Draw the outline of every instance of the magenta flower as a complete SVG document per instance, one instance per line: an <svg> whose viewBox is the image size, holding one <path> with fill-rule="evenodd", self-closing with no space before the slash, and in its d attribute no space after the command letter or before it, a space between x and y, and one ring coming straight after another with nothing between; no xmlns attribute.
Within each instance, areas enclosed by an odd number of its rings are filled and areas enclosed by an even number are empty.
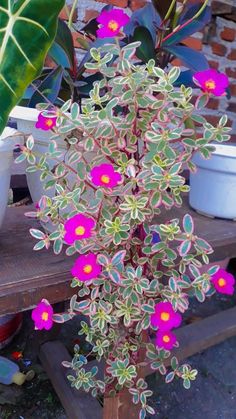
<svg viewBox="0 0 236 419"><path fill-rule="evenodd" d="M114 167L110 164L102 164L98 166L96 166L91 170L90 175L93 183L97 186L102 186L108 188L112 188L116 186L120 182L122 178L120 174L114 170Z"/></svg>
<svg viewBox="0 0 236 419"><path fill-rule="evenodd" d="M44 329L48 330L52 328L53 324L53 309L49 302L45 299L42 299L41 301L32 312L31 317L35 324L35 329L40 330Z"/></svg>
<svg viewBox="0 0 236 419"><path fill-rule="evenodd" d="M79 281L89 281L89 280L97 278L100 274L102 270L101 265L98 264L96 260L97 259L95 254L94 253L90 253L88 254L79 256L76 260L73 267L72 268L71 272L74 277L78 278Z"/></svg>
<svg viewBox="0 0 236 419"><path fill-rule="evenodd" d="M41 129L45 131L50 130L54 127L56 126L57 119L57 115L55 112L49 111L42 111L38 116L38 120L35 125L36 128Z"/></svg>
<svg viewBox="0 0 236 419"><path fill-rule="evenodd" d="M233 295L234 293L234 289L235 281L234 276L223 269L219 269L211 278L211 280L216 290L220 293L229 295Z"/></svg>
<svg viewBox="0 0 236 419"><path fill-rule="evenodd" d="M209 69L207 70L195 73L193 77L193 81L205 92L212 93L216 96L220 96L225 95L225 91L226 89L229 85L229 81L227 76L223 73L221 73L214 69Z"/></svg>
<svg viewBox="0 0 236 419"><path fill-rule="evenodd" d="M129 16L125 14L122 10L114 9L109 11L104 11L97 17L96 21L102 25L97 31L97 37L101 38L112 37L117 36L119 33L121 28L126 25L129 21L130 20Z"/></svg>
<svg viewBox="0 0 236 419"><path fill-rule="evenodd" d="M67 244L72 245L76 240L80 240L85 239L91 237L92 234L92 230L95 226L95 221L91 218L85 216L81 214L78 214L67 220L64 226L65 230L65 232L64 239Z"/></svg>
<svg viewBox="0 0 236 419"><path fill-rule="evenodd" d="M168 331L179 326L180 326L182 319L181 315L173 310L173 308L170 302L161 302L155 305L155 311L156 312L151 315L151 324L154 326L159 328L159 330L164 331Z"/></svg>
<svg viewBox="0 0 236 419"><path fill-rule="evenodd" d="M158 330L156 335L156 339L155 342L157 347L161 349L162 348L166 349L167 350L171 350L174 346L177 340L176 335L169 331L164 331Z"/></svg>

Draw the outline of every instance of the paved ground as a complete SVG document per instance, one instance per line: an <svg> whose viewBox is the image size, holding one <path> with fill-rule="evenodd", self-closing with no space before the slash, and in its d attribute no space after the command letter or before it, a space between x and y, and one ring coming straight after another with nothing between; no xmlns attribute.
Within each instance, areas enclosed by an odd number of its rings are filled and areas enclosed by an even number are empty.
<svg viewBox="0 0 236 419"><path fill-rule="evenodd" d="M191 357L188 361L193 367L198 369L199 373L197 379L192 385L191 390L185 390L182 385L182 381L175 381L167 386L163 379L155 375L149 377L150 386L154 392L151 403L158 413L153 418L160 419L236 419L236 336L204 352ZM25 324L20 334L7 349L0 352L1 355L9 356L14 351L23 350L24 358L30 360L33 364L28 368L33 368L36 372L36 378L22 387L0 385L0 419L66 419L65 413L45 373L42 369L36 357L35 338L35 333L28 314L25 319ZM218 311L226 309L236 304L236 294L233 298L229 298L217 296L203 304L192 304L190 316L203 317L213 314ZM61 339L66 342L68 348L72 349L74 342L77 338L76 331L78 326L71 323L66 325L62 332ZM21 362L21 369L25 368Z"/></svg>

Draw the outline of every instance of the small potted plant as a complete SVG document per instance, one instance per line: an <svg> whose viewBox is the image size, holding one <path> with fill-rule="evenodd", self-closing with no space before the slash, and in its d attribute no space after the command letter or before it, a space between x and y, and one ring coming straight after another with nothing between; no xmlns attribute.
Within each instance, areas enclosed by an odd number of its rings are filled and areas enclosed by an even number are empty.
<svg viewBox="0 0 236 419"><path fill-rule="evenodd" d="M92 67L102 76L100 81L95 82L88 99L84 99L81 110L77 103L66 102L58 122L58 132L68 134L68 161L59 162L55 156L57 145L54 140L46 158L55 160L54 170L50 172L51 182L46 188L54 187L57 193L52 197L42 196L37 211L28 215L44 220L50 217L56 228L50 235L38 229L31 229L31 235L37 240L34 249L38 250L53 245L54 253L60 253L65 245L67 256L76 255L76 260L71 264L72 286L75 290L68 313L54 314L49 302L43 299L33 311L32 317L38 329L51 329L53 322L63 322L80 313L87 317L87 322L81 322L80 334L84 334L91 347L91 352L99 361L104 357L106 364L104 380L97 377L97 367L85 371L87 359L76 346L73 363L64 362L64 366L71 368L74 372L67 377L75 388L92 392L93 397L100 393L108 397L115 397L123 389L128 389L134 403L140 410L140 419L155 412L148 402L151 391L147 390L147 384L140 372L142 366L150 364L153 370L165 375L167 384L177 377L182 379L185 388L189 388L197 373L187 364L180 366L170 352L178 343L173 330L181 324L183 314L188 308L190 296L202 302L216 291L231 295L234 291L234 278L225 271L218 271L218 266L211 267L202 275L198 269L209 262L208 256L213 250L206 241L196 236L192 219L187 213L181 221L174 219L162 224L157 221L160 212L182 204L182 194L189 190L182 175L183 163L192 168L191 158L196 150L205 155L211 151L210 141L220 141L227 131L225 118L221 119L217 127L209 127L206 132L205 120L199 117L198 111L192 103L192 89L183 85L178 89L173 86L181 71L175 67L167 72L155 65L154 59L143 65L136 65L136 51L140 46L140 41L121 47L117 41L89 51L94 60ZM103 29L116 28L118 38L122 37L120 29L128 19L122 13L114 15L110 12L103 21ZM194 135L194 129L186 127L186 120L203 128L203 141L191 146L190 138ZM31 168L45 173L45 161ZM25 157L34 153L32 146L22 150ZM182 139L182 149L172 146L176 139ZM164 362L171 356L171 369L167 371ZM74 184L69 181L71 173L74 177ZM70 110L70 117L62 114ZM87 63L86 67L90 70L91 64ZM112 60L113 67L108 66ZM211 135L205 135L209 130Z"/></svg>

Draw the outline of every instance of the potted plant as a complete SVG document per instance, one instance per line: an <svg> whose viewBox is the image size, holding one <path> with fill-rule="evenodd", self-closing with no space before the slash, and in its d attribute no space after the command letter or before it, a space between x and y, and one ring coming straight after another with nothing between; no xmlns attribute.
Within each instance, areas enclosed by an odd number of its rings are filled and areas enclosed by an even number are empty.
<svg viewBox="0 0 236 419"><path fill-rule="evenodd" d="M87 322L81 322L80 334L84 334L91 345L91 353L100 361L103 357L106 363L104 380L97 377L97 367L85 370L87 359L76 346L73 363L64 362L64 366L74 370L67 378L75 388L90 391L95 398L98 393L115 397L123 389L128 390L135 404L140 410L140 419L155 412L147 401L151 393L140 371L142 366L150 364L154 370L165 376L167 384L177 377L183 380L184 387L188 389L198 373L187 364L180 366L174 356L171 361L172 368L168 371L163 363L177 344L173 329L181 324L182 315L188 308L189 296L195 296L201 303L216 290L232 295L235 279L225 271L218 273L218 266L211 267L204 275L198 271L201 266L208 263L208 256L212 251L211 246L204 240L196 236L192 219L187 213L181 221L174 219L160 225L157 218L160 212L182 204L182 194L189 190L182 175L183 163L192 168L191 158L196 150L203 154L210 153L209 141L221 141L227 131L226 118L221 119L217 127L208 127L206 132L205 120L199 117L197 108L191 103L193 90L182 85L178 90L172 85L179 77L180 70L174 67L168 73L161 69L151 60L144 65L136 65L136 50L141 47L139 41L121 48L118 42L91 49L90 53L93 58L93 68L101 74L101 81L95 82L88 99L83 100L82 113L78 104L69 102L64 105L63 112L70 111L70 117L61 115L58 121L58 133L74 134L69 148L70 162L58 162L56 158L50 186L55 187L57 194L52 197L42 196L37 212L28 214L44 221L49 216L57 228L50 235L38 229L31 229L31 235L37 240L34 249L38 250L53 245L55 253L60 253L65 245L67 256L78 255L71 268L72 286L75 290L68 312L55 315L48 301L44 300L33 310L32 316L37 329L50 329L54 322L63 322L82 312L87 318ZM204 142L197 142L193 148L189 140L194 134L194 129L185 127L185 120L202 126ZM124 24L123 14L114 16L111 12L103 24L104 31L108 26L110 21L115 22L120 29ZM178 138L182 138L183 150L176 149L171 145ZM47 157L53 159L58 146L54 143ZM33 168L45 172L45 161ZM34 151L31 147L22 151L25 157ZM68 179L72 172L76 180L72 186ZM93 159L89 158L91 152L95 153ZM109 64L112 59L112 72ZM211 135L205 135L208 130Z"/></svg>
<svg viewBox="0 0 236 419"><path fill-rule="evenodd" d="M72 22L72 15L78 0L74 0L69 19L68 25L59 20L57 34L49 53L55 65L53 69L45 69L26 91L25 97L21 103L25 106L13 108L11 116L17 122L18 130L27 135L32 134L35 142L35 149L40 155L44 155L47 151L50 139L53 133L51 130L36 130L35 126L39 113L36 109L27 110L28 106L32 108L41 103L49 103L61 108L63 101L70 98L74 102L80 103L92 88L94 82L100 79L100 74L94 68L94 59L90 53L90 49L107 43L108 38L112 43L112 32L107 32L104 37L99 37L99 18L91 21L81 31L81 38L82 47L88 49L83 59L77 67L75 57L76 53L73 44L72 32L74 28ZM158 66L164 68L176 57L181 56L184 63L189 70L181 72L174 84L194 85L191 75L193 71L208 69L208 63L203 54L181 44L185 38L203 27L210 20L210 8L206 2L190 5L185 4L176 9L169 0L163 9L158 3L148 4L140 10L132 14L128 23L124 28L124 36L121 42L123 46L137 40L142 42L136 52L140 62L146 62L152 58ZM44 178L43 183L38 172L33 172L31 168L27 173L27 180L32 199L36 204L42 195L44 186L50 178ZM54 137L60 145L61 159L66 156L67 144L63 142L63 138ZM106 13L113 10L113 6L105 6L102 12ZM89 63L89 67L85 68L85 63ZM168 33L171 26L173 33ZM53 190L47 193L54 194ZM111 61L109 67L113 65Z"/></svg>

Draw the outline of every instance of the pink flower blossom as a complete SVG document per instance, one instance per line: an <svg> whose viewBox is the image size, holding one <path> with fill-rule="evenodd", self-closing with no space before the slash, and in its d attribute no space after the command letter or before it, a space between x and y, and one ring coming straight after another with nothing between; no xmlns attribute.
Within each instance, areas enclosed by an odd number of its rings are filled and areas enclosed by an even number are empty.
<svg viewBox="0 0 236 419"><path fill-rule="evenodd" d="M36 128L41 129L45 131L51 130L52 128L56 126L57 119L57 115L55 112L51 111L42 111L38 116L38 120L35 125Z"/></svg>
<svg viewBox="0 0 236 419"><path fill-rule="evenodd" d="M129 21L130 19L128 15L126 14L121 10L117 9L112 9L114 10L107 11L103 11L96 19L98 23L102 25L97 31L97 37L101 38L112 37L117 36L119 33L121 28L126 25Z"/></svg>
<svg viewBox="0 0 236 419"><path fill-rule="evenodd" d="M41 301L32 312L31 317L35 324L35 329L40 330L44 329L48 330L52 328L53 324L53 309L49 302L45 299L42 299Z"/></svg>
<svg viewBox="0 0 236 419"><path fill-rule="evenodd" d="M234 289L235 281L234 276L223 269L219 269L211 278L211 280L216 290L220 293L229 295L233 295L234 293Z"/></svg>
<svg viewBox="0 0 236 419"><path fill-rule="evenodd" d="M156 336L156 340L155 342L157 347L159 348L163 348L167 350L171 350L174 346L177 340L176 335L169 331L164 331L158 330Z"/></svg>
<svg viewBox="0 0 236 419"><path fill-rule="evenodd" d="M96 260L97 259L95 254L94 253L90 253L88 254L79 256L76 260L73 267L72 268L71 272L74 277L78 278L79 281L89 281L89 280L97 278L100 274L102 270L101 265L98 264Z"/></svg>
<svg viewBox="0 0 236 419"><path fill-rule="evenodd" d="M226 89L229 85L229 81L227 76L223 73L221 73L214 69L209 69L207 70L195 73L193 77L193 81L205 92L212 93L216 96L221 96L226 94L225 91Z"/></svg>
<svg viewBox="0 0 236 419"><path fill-rule="evenodd" d="M80 240L85 239L91 237L92 233L92 230L95 226L95 221L91 218L85 216L81 214L78 214L67 220L64 226L65 230L65 232L64 239L66 243L70 245L74 243L76 240Z"/></svg>
<svg viewBox="0 0 236 419"><path fill-rule="evenodd" d="M155 305L155 311L156 312L151 315L151 324L154 326L159 328L159 330L164 331L168 331L179 326L181 324L182 318L180 314L175 312L170 302L161 302Z"/></svg>
<svg viewBox="0 0 236 419"><path fill-rule="evenodd" d="M114 167L110 164L102 164L98 166L96 166L91 170L90 175L93 183L97 186L102 186L106 188L111 188L116 187L119 182L120 182L122 178L120 174L114 170Z"/></svg>

